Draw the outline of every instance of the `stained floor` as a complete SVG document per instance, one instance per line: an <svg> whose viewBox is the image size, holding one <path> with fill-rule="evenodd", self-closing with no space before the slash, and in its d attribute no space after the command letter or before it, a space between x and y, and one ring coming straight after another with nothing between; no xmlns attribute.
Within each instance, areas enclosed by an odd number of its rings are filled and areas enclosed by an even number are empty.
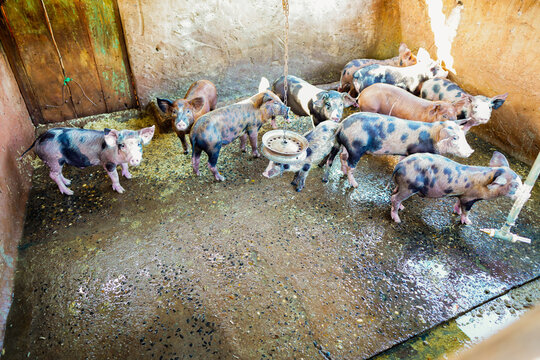
<svg viewBox="0 0 540 360"><path fill-rule="evenodd" d="M471 213L472 226L459 225L459 217L451 214L453 199L423 199L416 196L406 201L401 224L391 222L388 181L397 158L365 156L357 168L358 189L351 188L336 162L328 184L321 183L322 170L317 168L310 173L303 191L298 194L290 184L292 172L271 180L260 176L268 162L240 152L236 142L224 148L217 164L227 181L216 183L204 165L199 178L191 174L190 157L182 154L180 142L173 133L158 134L146 148L143 163L132 170L133 180L120 179L126 193L116 194L103 168L67 169L75 196L62 196L37 159L16 275L15 294L5 341L5 359L187 359L366 359L540 275L540 257L538 205L540 190L536 185L531 198L522 211L514 232L533 239L532 245L490 239L478 229L501 227L513 202L507 198L477 203ZM476 153L462 163L487 166L494 148L469 133L468 138ZM149 117L118 124L111 120L94 123L89 127L141 127L153 121ZM306 117L284 126L303 133L310 127ZM524 178L530 168L510 157L511 167Z"/></svg>

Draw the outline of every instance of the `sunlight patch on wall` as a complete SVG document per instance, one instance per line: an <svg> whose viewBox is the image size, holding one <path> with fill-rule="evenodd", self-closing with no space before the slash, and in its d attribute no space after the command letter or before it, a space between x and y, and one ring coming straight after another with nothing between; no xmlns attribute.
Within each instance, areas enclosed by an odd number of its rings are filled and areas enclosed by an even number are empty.
<svg viewBox="0 0 540 360"><path fill-rule="evenodd" d="M454 73L457 73L453 67L454 60L451 54L451 49L452 43L456 35L458 26L461 18L461 13L463 6L461 1L451 12L447 19L443 12L443 4L442 0L425 0L428 7L428 14L430 18L431 26L434 36L435 44L437 48L437 59L443 61L444 61L446 68Z"/></svg>

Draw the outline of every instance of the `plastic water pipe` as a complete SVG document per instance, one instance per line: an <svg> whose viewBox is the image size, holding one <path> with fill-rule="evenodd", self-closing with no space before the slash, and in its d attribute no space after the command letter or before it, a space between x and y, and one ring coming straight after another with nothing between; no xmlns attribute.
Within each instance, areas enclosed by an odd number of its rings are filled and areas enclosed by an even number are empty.
<svg viewBox="0 0 540 360"><path fill-rule="evenodd" d="M505 223L501 229L480 229L491 237L494 237L500 239L515 242L519 241L531 244L531 239L519 236L510 232L511 227L515 225L515 222L523 206L530 196L533 187L540 173L540 153L539 153L525 181L522 186L518 191L517 198L513 205L513 206L509 213Z"/></svg>

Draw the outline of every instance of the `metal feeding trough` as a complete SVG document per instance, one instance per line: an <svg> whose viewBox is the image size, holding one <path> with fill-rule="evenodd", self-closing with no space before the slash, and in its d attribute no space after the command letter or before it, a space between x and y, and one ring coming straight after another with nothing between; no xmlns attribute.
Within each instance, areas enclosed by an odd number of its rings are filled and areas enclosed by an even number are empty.
<svg viewBox="0 0 540 360"><path fill-rule="evenodd" d="M299 162L305 159L306 155L306 151L309 145L307 139L301 135L291 131L283 130L272 130L265 133L262 138L262 153L268 159L277 163L292 164Z"/></svg>

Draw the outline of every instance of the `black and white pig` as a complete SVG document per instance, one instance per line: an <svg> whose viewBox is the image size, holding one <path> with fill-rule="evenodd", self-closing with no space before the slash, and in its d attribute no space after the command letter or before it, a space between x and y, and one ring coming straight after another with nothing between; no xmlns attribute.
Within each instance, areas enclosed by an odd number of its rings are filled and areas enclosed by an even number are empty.
<svg viewBox="0 0 540 360"><path fill-rule="evenodd" d="M192 164L195 175L199 175L200 156L203 150L208 156L208 166L217 181L222 181L226 179L218 172L217 163L221 147L230 143L240 136L240 146L243 151L248 136L252 149L253 157L260 157L257 147L257 139L258 131L264 123L271 119L272 128L276 128L275 117L280 115L287 118L289 108L273 93L267 90L259 93L246 100L214 110L200 117L193 126L190 135L190 139L192 146Z"/></svg>
<svg viewBox="0 0 540 360"><path fill-rule="evenodd" d="M474 151L465 140L465 133L455 121L449 121L428 123L406 120L387 115L364 112L359 112L351 115L342 122L336 133L336 141L329 155L326 172L323 181L327 181L330 167L341 146L345 147L342 156L342 171L347 174L350 185L354 187L358 186L353 174L357 163L364 154L391 155L400 155L404 156L421 152L441 154L450 154L462 157L469 157Z"/></svg>
<svg viewBox="0 0 540 360"><path fill-rule="evenodd" d="M356 104L356 100L346 93L342 93L332 90L325 91L312 85L296 76L288 75L287 80L288 91L287 92L287 104L291 109L293 113L299 116L312 116L314 127L323 121L330 120L337 122L341 121L344 107L349 107ZM283 101L284 97L284 76L282 76L273 83L273 90Z"/></svg>
<svg viewBox="0 0 540 360"><path fill-rule="evenodd" d="M420 48L417 55L417 64L405 67L399 67L375 64L364 67L358 70L353 76L353 86L358 94L367 87L376 83L384 83L394 85L414 93L422 82L435 77L446 77L449 73L444 70L440 64L430 58L429 54L425 49Z"/></svg>
<svg viewBox="0 0 540 360"><path fill-rule="evenodd" d="M447 79L439 78L434 78L426 81L421 85L420 96L425 99L432 100L439 100L451 102L461 98L465 99L466 101L458 115L458 119L471 119L465 125L464 130L467 131L471 127L487 123L490 119L492 110L497 109L504 103L509 93L507 93L489 98L482 95L473 96L467 93L456 84Z"/></svg>
<svg viewBox="0 0 540 360"><path fill-rule="evenodd" d="M334 144L336 130L340 124L333 121L327 120L322 122L313 129L303 135L308 141L309 145L306 151L306 158L302 161L292 165L287 164L277 163L270 161L266 169L262 175L268 178L272 178L285 172L295 172L294 178L291 184L296 187L296 191L300 192L304 186L306 178L312 166L318 163L328 155Z"/></svg>
<svg viewBox="0 0 540 360"><path fill-rule="evenodd" d="M35 152L38 156L50 169L50 176L57 184L61 193L72 196L73 191L67 187L72 183L62 175L62 168L64 164L82 168L99 165L104 167L112 181L112 189L122 194L126 190L119 184L119 177L116 169L119 164L122 168L122 175L128 179L132 177L128 169L128 165L137 166L141 163L143 151L142 146L148 144L154 135L155 125L138 131L106 129L102 131L73 128L53 128L40 135L34 142L21 156L22 157L35 146Z"/></svg>
<svg viewBox="0 0 540 360"><path fill-rule="evenodd" d="M396 223L401 222L397 211L403 209L402 202L414 194L418 194L423 197L435 198L448 197L457 197L457 201L454 207L454 212L461 215L461 224L472 224L467 214L476 201L496 198L502 196L507 196L514 200L518 190L522 185L520 177L510 169L507 159L500 153L495 151L488 167L463 165L442 156L424 153L411 155L400 161L394 168L393 177L396 186L391 197L391 217Z"/></svg>

